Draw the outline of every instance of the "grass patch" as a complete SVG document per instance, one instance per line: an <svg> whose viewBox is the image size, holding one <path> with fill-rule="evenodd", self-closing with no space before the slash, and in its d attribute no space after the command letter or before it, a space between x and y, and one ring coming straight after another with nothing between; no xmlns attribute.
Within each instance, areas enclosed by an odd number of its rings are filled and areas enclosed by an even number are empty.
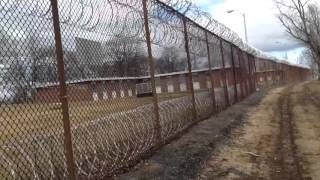
<svg viewBox="0 0 320 180"><path fill-rule="evenodd" d="M25 104L0 104L0 122L1 124L0 129L1 133L0 138L0 144L9 141L13 141L37 134L55 134L58 130L60 133L63 129L61 108L59 103L29 103ZM148 104L152 104L152 97L136 98L138 97L129 97L123 98L95 101L69 102L69 108L71 124L73 126L80 124L84 122L93 121L103 117L109 114L122 112L137 108ZM160 102L189 95L187 93L169 93L165 94L159 94L159 100Z"/></svg>

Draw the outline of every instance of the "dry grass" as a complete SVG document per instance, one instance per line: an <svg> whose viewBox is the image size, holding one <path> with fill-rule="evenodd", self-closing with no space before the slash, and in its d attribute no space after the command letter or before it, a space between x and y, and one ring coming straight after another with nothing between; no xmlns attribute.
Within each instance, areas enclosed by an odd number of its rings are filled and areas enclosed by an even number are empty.
<svg viewBox="0 0 320 180"><path fill-rule="evenodd" d="M303 171L304 177L310 177L313 179L318 179L320 176L320 108L319 104L320 87L320 82L312 82L307 84L302 85L294 89L295 93L292 95L293 112L293 118L295 125L295 143L297 144L299 156L302 160L303 167L304 167Z"/></svg>
<svg viewBox="0 0 320 180"><path fill-rule="evenodd" d="M74 102L70 103L70 117L73 127L72 132L73 140L74 156L77 163L77 168L82 175L93 173L99 177L101 174L106 175L126 166L148 150L154 145L154 120L152 104L152 97L138 98L133 97L112 100L92 102ZM43 175L43 179L50 179L51 174L45 174L60 168L61 170L65 169L64 164L63 133L61 111L58 104L23 104L18 105L8 105L0 107L4 115L0 118L5 125L1 134L0 160L3 165L0 169L0 177L11 177L10 173L13 172L26 179L30 179L34 174ZM162 127L162 135L165 139L177 133L192 121L191 117L190 100L187 94L183 93L159 94L161 123ZM199 101L205 101L205 94L198 97ZM63 172L54 172L54 175L63 175ZM94 165L94 169L91 169L92 165ZM11 167L16 165L18 168Z"/></svg>
<svg viewBox="0 0 320 180"><path fill-rule="evenodd" d="M0 144L9 141L13 141L37 134L41 134L48 133L53 134L57 131L62 131L63 127L62 120L61 109L59 104L52 103L44 104L28 103L30 104L23 104L13 105L1 104L0 109L0 124L1 122L0 131ZM110 100L92 102L71 102L69 105L70 117L71 123L73 126L83 122L92 121L112 113L116 113L130 110L145 105L152 103L152 97L147 97L141 98L131 97L129 98L122 98ZM159 102L181 97L188 95L185 93L159 94Z"/></svg>

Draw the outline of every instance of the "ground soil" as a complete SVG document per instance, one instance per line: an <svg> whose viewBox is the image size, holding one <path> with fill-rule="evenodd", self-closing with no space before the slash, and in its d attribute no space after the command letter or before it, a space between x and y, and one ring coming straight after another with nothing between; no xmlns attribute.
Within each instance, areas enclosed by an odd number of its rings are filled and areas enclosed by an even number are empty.
<svg viewBox="0 0 320 180"><path fill-rule="evenodd" d="M195 126L188 132L180 138L162 148L158 151L149 159L142 162L127 173L114 178L116 179L128 179L132 180L139 179L183 179L238 179L248 180L253 179L298 180L302 179L313 180L319 179L320 175L320 82L309 82L279 87L261 91L254 94L244 101L235 105L214 117L202 122Z"/></svg>

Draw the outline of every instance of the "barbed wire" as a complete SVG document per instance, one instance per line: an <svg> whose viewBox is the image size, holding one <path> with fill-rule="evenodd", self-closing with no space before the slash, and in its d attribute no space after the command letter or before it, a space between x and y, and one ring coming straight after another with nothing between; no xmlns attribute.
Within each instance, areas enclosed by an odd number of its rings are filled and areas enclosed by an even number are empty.
<svg viewBox="0 0 320 180"><path fill-rule="evenodd" d="M61 10L60 18L62 23L74 26L86 31L98 32L111 37L120 33L133 37L144 37L141 3L140 1L132 0L103 0L99 1L87 0L62 0L58 2ZM280 60L255 48L244 42L239 36L239 35L223 24L214 19L209 13L204 11L190 0L163 0L164 3L173 8L178 12L184 15L200 25L204 28L222 38L230 42L247 52L260 58L271 59L275 61L280 61ZM150 15L150 19L159 19L156 21L152 21L159 32L153 36L152 40L156 44L163 42L170 44L176 44L181 38L175 35L182 31L181 26L181 18L177 18L177 13L173 12L162 6L159 0L153 0L150 4L154 5L153 10ZM39 0L26 3L21 3L18 0L10 1L9 5L0 5L0 12L17 12L22 13L28 16L37 16L51 18L50 5L49 1L41 2ZM130 24L130 33L128 33L128 24ZM168 35L167 31L170 31L170 35Z"/></svg>
<svg viewBox="0 0 320 180"><path fill-rule="evenodd" d="M146 43L143 11L140 0L59 0L60 31L65 71L59 71L67 76L64 80L68 90L68 105L69 125L76 171L79 179L101 179L114 174L118 171L129 166L156 145L160 139L167 140L181 132L196 121L193 110L203 119L215 112L216 107L223 108L228 105L226 95L234 96L232 86L247 86L254 81L248 69L254 61L247 56L241 59L244 63L240 64L240 57L237 68L239 76L234 75L233 83L230 75L227 79L225 70L231 72L232 55L231 50L232 43L249 53L266 57L263 53L242 42L238 35L187 0L167 0L163 3L157 0L150 0L147 5L155 67L158 71L155 76L157 87L155 93L159 93L159 123L161 128L156 129L154 105L150 97L139 98L136 85L150 84L151 75ZM56 50L52 20L50 0L23 1L19 0L0 0L1 70L1 99L0 105L2 130L0 136L0 178L23 179L68 179L68 174L64 145L63 113L59 97L59 89ZM234 80L242 74L246 74L241 83ZM205 62L204 66L198 66L201 60ZM162 136L157 139L156 130ZM187 49L191 57L187 58ZM210 53L213 57L208 62ZM225 57L225 67L222 66ZM246 90L247 96L250 90ZM222 37L225 41L220 41Z"/></svg>

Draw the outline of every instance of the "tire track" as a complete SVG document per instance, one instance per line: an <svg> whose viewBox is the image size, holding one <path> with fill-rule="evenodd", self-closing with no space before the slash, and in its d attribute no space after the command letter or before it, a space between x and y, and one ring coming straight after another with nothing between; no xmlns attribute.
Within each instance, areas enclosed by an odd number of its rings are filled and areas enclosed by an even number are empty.
<svg viewBox="0 0 320 180"><path fill-rule="evenodd" d="M283 180L303 180L302 171L302 167L300 163L300 159L297 154L297 147L295 143L294 130L294 124L292 120L292 114L291 109L292 111L290 95L292 87L292 85L284 90L282 95L279 100L280 120L280 131L278 149L279 162L282 170L281 173Z"/></svg>

